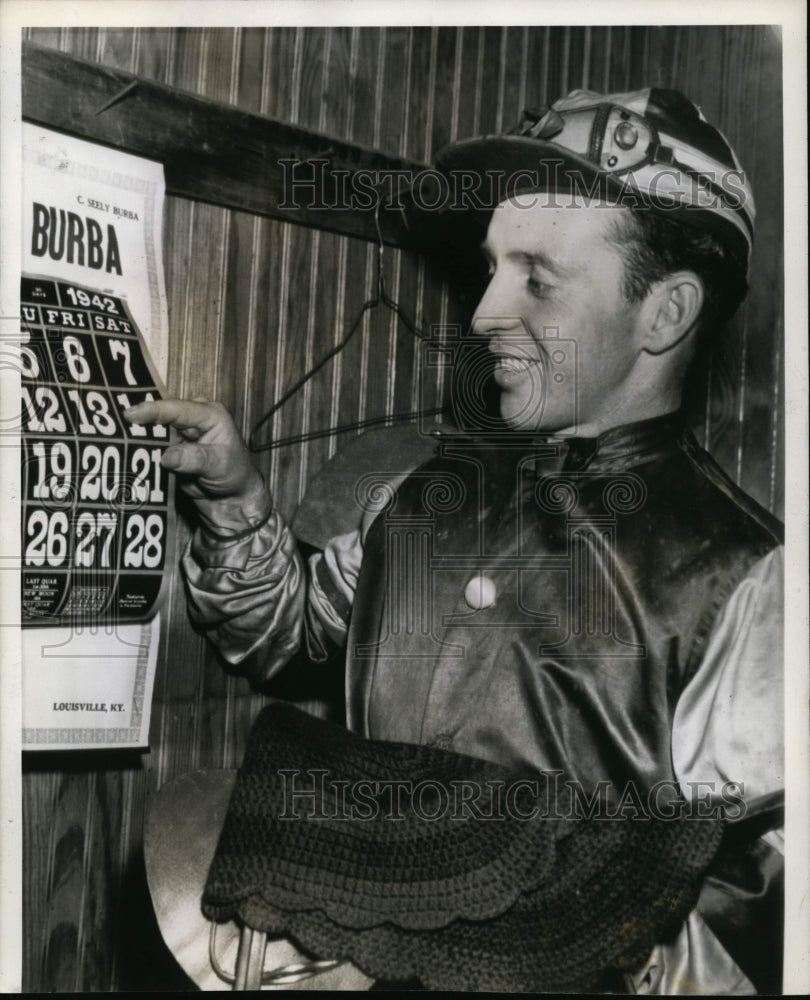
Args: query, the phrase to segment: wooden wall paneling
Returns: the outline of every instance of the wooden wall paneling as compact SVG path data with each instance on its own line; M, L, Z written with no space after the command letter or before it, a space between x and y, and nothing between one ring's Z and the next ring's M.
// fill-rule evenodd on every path
M22 820L24 833L22 863L22 889L24 904L22 908L22 982L28 991L38 991L47 988L44 974L50 876L50 860L53 855L55 843L54 809L59 775L52 771L32 771L29 761L24 757L23 768Z
M150 744L153 760L155 788L160 787L173 777L192 768L194 759L195 713L200 682L199 674L204 652L204 639L193 630L185 610L183 583L176 569L170 576L169 594L165 612L165 625L161 636L153 702L153 715L151 723ZM184 522L178 520L176 544L179 553L189 540L189 532Z
M345 320L336 305L341 302L345 275L345 240L333 234L320 233L316 249L316 257L309 297L309 329L312 343L305 361L307 371L343 337ZM341 382L346 370L343 357L339 354L326 364L310 382L307 393L301 395L307 418L300 430L315 432L336 426L337 404L341 389ZM304 445L291 445L288 450L301 452L302 458L296 503L305 492L310 478L317 473L334 452L335 443L333 438L325 437L313 440Z
M232 362L221 370L221 395L227 398L236 422L245 436L249 433L251 399L245 388L252 386L256 375L265 369L265 364L253 365L261 320L266 316L267 289L262 289L258 267L263 260L261 254L263 230L278 229L282 225L237 212L230 212L229 223L226 302L223 320L226 343L224 353L231 356ZM204 646L204 672L206 696L204 725L210 733L209 767L234 767L241 758L246 735L262 701L251 690L247 680L225 672L213 648L207 642Z
M382 88L387 114L381 109L380 145L400 155L407 147L410 123L410 90L416 84L422 91L424 84L411 76L411 54L412 34L408 27L390 27L385 29L386 56L382 77ZM415 339L394 313L383 310L380 315L380 337L385 343L386 358L380 371L386 373L384 379L376 378L385 383L386 393L379 413L408 412L411 408L411 380L414 368L414 359L417 349ZM417 274L410 255L399 251L386 252L386 290L395 302L399 303L413 321Z
M741 381L743 340L739 334L744 320L743 313L738 313L725 330L719 332L719 345L710 362L706 385L706 400L703 432L705 445L724 469L733 477L736 465L737 413ZM724 89L729 86L728 71L729 56L722 28L710 28L702 38L690 31L687 44L700 53L693 61L693 76L690 96L700 105L709 121L718 123L723 121ZM734 80L730 85L735 86L740 81Z
M249 427L253 426L281 395L285 387L282 381L281 354L285 346L288 292L286 281L290 226L282 223L262 223L256 248L259 255L254 262L255 284L258 295L256 305L257 336L252 371ZM261 112L290 121L293 113L293 90L296 32L291 28L266 29L262 75ZM264 451L257 459L275 496L277 492L277 451ZM262 429L259 441L268 441L281 436L279 431L281 414L277 413L269 424Z
M414 108L411 115L414 125L414 140L418 143L420 131L424 134L425 151L424 158L432 162L441 148L459 137L460 106L462 102L461 72L464 56L464 38L459 28L444 28L433 29L426 96L423 102L424 129L416 127L419 121L419 109ZM432 335L447 339L447 327L459 320L446 289L441 286L436 276L422 260L420 264L416 312ZM448 401L447 387L440 371L423 365L421 350L417 356L416 384L411 398L416 397L418 408L436 406Z
M205 43L204 29L183 27L178 27L173 38L173 47L172 76L168 82L172 86L200 95L205 96L205 80L201 72L203 67L202 50Z
M357 29L342 27L331 32L331 41L324 79L325 96L324 103L326 128L335 134L355 137L356 85L366 86L365 79L357 61ZM353 240L339 239L325 242L322 246L332 245L334 276L334 284L329 291L332 300L326 304L318 348L319 357L340 342L347 332L346 326L348 318L345 313L346 286L348 279L347 263ZM355 395L349 388L355 373L345 364L345 351L339 353L328 363L321 376L324 394L323 405L317 416L318 427L337 427L340 422L342 398ZM313 472L338 451L340 440L337 435L313 443L310 452L310 466Z
M360 377L360 392L362 400L362 418L372 418L384 414L387 401L386 371L387 357L386 331L391 317L383 306L366 311L360 333L362 347ZM365 126L365 133L371 146L380 146L382 131L382 119L395 106L387 104L386 81L386 67L389 56L386 28L373 28L369 37L370 61L367 92L373 103L367 111L369 118ZM363 285L366 290L365 298L374 297L377 291L375 283L376 247L370 246L367 253ZM386 251L384 261L386 282L391 286L393 255ZM359 107L355 116L355 128L364 127Z
M469 53L471 60L474 60L475 70L472 109L472 127L470 135L477 135L482 131L481 124L482 106L485 100L484 90L490 88L491 84L489 77L485 80L484 63L485 27L479 25L470 35ZM497 82L497 71L494 78Z
M136 45L133 71L140 76L166 84L171 77L174 51L174 39L175 29L142 27L135 30Z
M394 349L395 377L390 383L387 411L395 413L410 413L421 408L417 384L421 378L421 358L424 350L423 342L411 333L400 320L392 315L390 319L390 330ZM424 279L421 273L420 262L415 256L405 252L398 252L396 256L396 269L393 282L388 289L390 293L403 309L411 322L428 335L431 326L418 311L419 295Z
M21 35L23 42L32 41L38 44L60 51L65 51L67 46L67 37L65 31L60 28L40 28L24 27Z
M456 29L451 27L413 27L412 32L407 143L425 163L433 163L438 152L450 141L455 122L458 97L458 85L453 75L460 38ZM436 327L444 321L448 295L439 278L427 265L423 257L415 262L413 302L409 303L406 295L402 294L402 301L419 328L433 336ZM424 347L414 342L412 358L412 376L409 400L401 396L403 409L416 410L426 405L439 405L442 400L435 391L428 397L423 390L424 383L434 384L430 372L423 367Z
M745 405L740 423L738 473L740 485L768 507L773 502L778 513L783 510L782 479L777 496L771 501L773 473L782 460L783 436L782 385L783 245L782 225L784 192L781 157L772 153L782 149L782 104L779 94L781 59L779 47L769 28L747 29L753 35L748 67L743 63L739 70L738 91L742 91L741 105L747 112L738 115L732 145L736 142L742 164L750 174L758 213L751 269L752 292L747 303L747 348L744 371ZM755 73L750 73L750 64L758 67Z
M263 254L265 241L272 227L265 220L247 213L234 211L230 217L228 276L225 322L226 332L233 337L237 360L231 371L235 380L232 393L234 418L246 439L255 418L254 408L262 374L266 366L266 357L256 357L257 340L266 328L266 306L269 295L274 294L266 286L266 259ZM242 30L238 67L237 104L249 111L261 113L266 112L271 65L271 33L264 29L251 28Z
M609 28L611 42L610 47L610 67L607 79L606 92L623 92L630 89L629 42L630 30L628 26L616 25Z
M253 113L264 113L264 95L266 75L269 67L265 64L270 33L267 29L252 27L243 27L239 34L239 50L237 58L237 83L235 104L239 107Z
M255 347L257 371L264 375L262 391L253 395L250 423L255 424L283 393L281 361L287 326L287 293L286 280L289 231L282 223L267 226L267 233L260 248L260 256L256 266L263 266L264 275L259 286L264 294L259 312L260 320L264 314L264 321L259 328ZM273 450L260 453L257 459L278 504L277 452ZM280 413L276 412L270 421L264 424L258 435L258 442L272 442L280 437Z
M120 820L117 842L112 844L116 867L114 876L110 881L110 901L113 931L108 945L109 959L109 970L107 979L100 989L120 988L121 962L121 942L130 940L132 950L137 950L136 937L130 930L126 892L133 876L133 864L140 852L141 838L140 820L143 812L136 807L136 786L142 795L145 775L141 755L126 755L132 761L131 765L104 775L106 781L120 780L119 806ZM136 822L133 828L133 815Z
M540 27L528 27L526 31L526 63L525 86L521 104L521 111L525 108L537 108L546 103L551 103L558 95L547 95L547 89L545 75L545 68L548 56L548 28Z
M283 308L280 317L274 362L275 389L270 400L279 399L302 371L301 357L306 333L306 318L301 307L301 298L306 296L308 288L297 286L298 281L306 282L310 274L303 270L308 264L309 235L285 227L283 234L282 258ZM287 515L291 513L297 501L298 489L296 457L288 447L271 451L271 478L278 508ZM278 439L300 430L301 397L297 394L277 412L272 422L272 439Z
M318 265L321 233L292 228L288 235L289 244L288 267L286 277L288 283L287 314L285 323L286 337L281 374L281 385L286 389L310 369L315 352L315 303L316 289L319 282ZM285 447L278 450L276 494L282 509L293 513L305 486L308 446L304 444ZM309 381L290 399L286 402L280 412L279 436L284 437L308 432L312 426L310 422L313 386Z
M457 41L456 29L444 27L433 28L413 27L410 35L409 84L407 100L407 134L402 138L406 148L411 149L423 162L432 163L437 152L449 141L455 96L452 77ZM406 278L400 292L400 300L420 329L432 333L433 327L441 321L443 304L447 302L447 291L442 286L438 277L427 268L424 258L409 261L406 254L403 262ZM411 373L407 399L403 388L397 391L396 410L420 410L426 401L421 387L430 374L422 366L423 346L414 342L411 346ZM435 395L427 403L438 405ZM402 332L402 338L412 335ZM408 287L413 289L409 299Z
M119 914L115 905L122 876L120 851L122 830L125 822L122 798L122 771L118 768L108 768L98 761L90 772L88 784L88 804L86 818L86 845L84 874L84 893L81 930L79 938L79 976L77 988L83 991L104 991L110 981Z
M263 235L270 229L265 220L244 213L231 212L229 220L227 279L224 324L228 349L233 353L233 363L226 369L232 381L228 390L235 422L247 440L257 404L256 395L260 390L266 358L257 366L257 346L262 328L266 325L266 311L268 298L276 293L266 286L267 274L262 272L261 264L266 259L263 250ZM260 345L263 350L266 345L262 339Z
M707 396L704 411L704 428L705 446L724 469L733 477L736 464L736 453L738 396L742 372L742 346L740 336L740 328L743 321L742 313L738 313L728 326L719 333L719 344L710 361L706 387Z
M231 412L245 437L249 432L252 379L260 370L254 363L255 346L258 329L258 312L267 297L267 289L259 289L260 273L257 269L261 234L264 230L263 220L247 212L231 211L228 218L225 302L223 317L223 334L228 346L225 352L227 359L221 368L220 379L231 401ZM234 103L253 112L262 113L267 73L265 31L260 29L243 29L240 34L231 97Z
M252 697L246 680L229 677L211 644L205 643L202 648L202 658L199 687L196 697L193 768L220 768L225 766L232 749L229 722L232 716L231 700L239 696Z
M349 42L349 64L350 76L345 110L347 127L355 142L372 145L376 136L375 124L379 108L380 82L380 31L376 28L355 28L351 30ZM336 422L341 425L368 417L369 361L371 316L367 313L349 343L335 360L334 370L340 373L340 395ZM341 262L345 285L340 292L340 311L336 312L332 343L336 343L346 335L358 316L364 303L375 294L374 278L375 246L350 239L345 246L345 259ZM348 434L334 440L336 448L355 435Z
M253 218L253 227L248 226L249 216L233 212L233 220L240 228L232 230L229 301L236 300L227 316L228 330L236 317L244 325L237 333L241 354L244 350L244 365L237 365L237 379L241 371L244 385L234 387L234 408L237 421L246 437L251 427L277 396L275 359L282 335L282 314L286 314L286 299L282 293L283 249L289 226L274 220ZM264 701L251 690L245 679L228 676L224 767L235 767L241 758L252 720ZM277 483L269 477L271 451L255 456L275 496ZM263 440L271 437L271 426L263 430ZM265 80L268 76L269 62L265 62Z
M639 89L649 85L650 75L649 47L650 31L650 26L632 26L629 31L629 70L627 77L629 84L629 89Z
M502 100L502 90L506 65L502 61L502 39L505 34L505 29L498 27L486 27L480 29L479 41L481 56L479 62L478 72L480 83L479 100L480 104L475 131L481 135L498 132Z
M570 91L569 73L571 69L570 49L571 45L571 28L566 26L551 27L548 32L549 40L549 50L545 66L546 88L549 104ZM580 73L581 67L577 66L575 72Z
M189 214L188 244L191 248L191 266L187 281L182 325L172 322L173 336L182 338L185 344L182 373L169 371L169 387L178 376L183 383L183 395L189 398L215 398L220 395L219 369L223 353L222 313L224 309L224 280L227 255L227 211L198 203ZM206 680L218 689L221 683L218 673L215 679L201 637L189 637L182 586L175 566L168 629L165 633L164 658L170 666L167 695L175 708L176 722L172 729L170 743L175 765L186 771L199 766L201 748L200 727L204 725ZM181 639L169 656L169 649L175 637Z
M228 397L232 414L244 437L248 437L252 419L253 394L266 364L256 364L256 345L260 330L266 322L267 289L262 287L262 234L270 228L268 221L244 212L229 212L228 246L223 331L227 343L226 360L220 371L221 392ZM246 680L225 672L214 650L206 643L204 674L208 707L204 727L211 732L209 759L214 767L232 767L238 764L251 723L263 700L254 693ZM232 103L255 113L264 113L269 72L269 33L266 29L244 28L236 35L235 63L230 94Z
M216 207L195 203L186 215L187 232L182 234L181 251L187 252L192 262L185 279L185 294L189 296L170 320L174 336L183 339L182 370L169 371L170 384L178 385L189 398L199 396L212 397L218 387L219 365L224 344L222 325L224 303L229 213Z
M591 81L591 67L593 36L594 28L587 26L583 29L582 52L581 58L582 76L582 85L584 89L597 90L598 88L593 85Z
M567 84L567 92L575 88L586 89L591 89L589 65L590 61L591 35L592 29L586 26L578 30L569 28L568 57L568 63L566 76Z
M423 107L428 116L424 136L415 135L417 145L415 149L421 159L432 162L434 155L454 139L454 112L458 97L458 84L455 78L456 54L460 41L458 30L454 27L414 28L414 41L417 51L415 66L421 71L420 78L425 81L425 85L412 88L411 118ZM430 94L432 99L426 101L426 94Z
M153 703L152 736L150 742L156 757L156 782L158 788L175 775L190 768L192 759L193 714L199 682L195 672L201 660L203 640L191 627L183 606L183 586L176 568L171 574L164 629L161 637ZM193 362L195 350L191 343L198 322L193 274L193 261L203 261L195 246L195 219L200 206L178 199L167 199L164 226L166 252L165 261L170 336L167 387L169 394L187 398L202 394L209 386L200 387ZM178 517L175 545L179 557L190 535L186 523ZM200 334L204 337L204 317L200 316ZM182 498L178 493L178 504L182 509Z
M595 26L590 29L590 43L588 47L588 82L589 88L601 93L607 92L610 66L611 31L610 26Z
M323 126L323 97L325 66L328 56L330 32L323 28L302 29L298 27L295 34L295 64L293 74L294 87L293 106L290 119L300 126L317 130Z
M396 378L392 381L389 392L388 412L407 413L420 409L419 397L415 391L415 385L421 377L421 355L423 351L422 343L398 320L392 316L392 335L396 351ZM395 300L399 302L411 321L426 333L429 333L429 324L417 311L421 277L419 261L413 255L402 252L397 254L397 269L394 282L389 289Z
M140 760L122 770L123 790L122 815L128 828L122 832L121 857L121 872L115 902L116 931L109 980L104 988L114 991L136 991L142 993L176 991L187 991L194 988L164 944L156 922L146 880L142 848L143 822L149 797L156 789L156 775L152 766L157 752L153 749L152 753L141 755Z
M417 37L413 28L407 28L401 39L393 38L395 48L402 48L402 63L397 69L389 62L388 70L389 80L399 76L401 81L400 103L402 111L396 149L398 153L420 147L425 141L425 110L429 102L426 93L430 69L431 35L425 35L428 73L424 72L425 63L417 55ZM389 396L389 411L404 413L415 411L420 407L418 388L420 370L421 346L413 335L400 322L395 327L397 354L397 376ZM390 290L395 300L400 303L412 322L422 329L426 329L425 317L419 313L421 289L424 283L420 259L410 253L398 253L396 281Z
M529 59L529 31L525 28L521 30L520 55L520 64L519 81L517 95L517 102L515 110L515 124L519 121L526 106L526 98L528 87Z
M653 27L648 30L648 70L647 75L648 85L659 87L669 87L672 76L672 71L679 33L675 31Z
M85 893L87 885L86 856L90 773L68 769L58 776L49 820L54 836L49 846L49 871L39 873L46 881L43 886L47 905L43 927L44 950L42 979L46 988L58 992L70 992L81 988L81 976L79 962L80 936Z
M271 352L269 358L273 377L272 388L262 412L283 395L297 375L292 372L289 360L301 348L302 336L299 319L301 314L296 310L302 291L299 281L306 281L309 272L300 269L307 267L307 250L311 238L309 233L298 232L292 227L284 225L280 234L278 290L279 304L277 327L268 344ZM279 85L267 110L297 124L300 120L304 35L299 29L279 29L276 53L284 59L283 65L286 81L274 76L274 82ZM269 479L279 510L291 515L297 499L297 482L295 488L290 487L291 458L289 454L274 450L269 453ZM300 397L292 400L276 413L270 425L264 428L263 439L279 439L292 431L287 430L300 414Z
M68 37L65 50L78 57L96 61L99 37L99 28L64 29Z
M748 150L737 130L740 119L739 103L744 97L746 87L745 66L757 65L757 39L755 34L727 28L723 32L721 47L723 54L723 84L720 96L720 118L725 124L725 133L739 157L744 157ZM756 386L749 385L748 361L753 297L748 297L734 322L738 364L734 389L734 412L731 418L728 437L729 451L729 472L738 484L742 478L744 431L746 424L746 411L751 402L752 388L756 393ZM763 486L767 485L767 469L763 468L761 477ZM764 440L768 441L770 428L766 423ZM767 452L760 457L767 458ZM754 124L749 121L749 129Z
M519 36L516 30L512 28L512 36L518 39L518 46L513 45L510 51L510 27L504 26L498 29L497 44L498 51L496 63L498 68L497 83L497 97L496 112L493 131L497 133L503 132L512 127L517 116L512 111L514 104L514 85L515 79L519 80L520 64L520 53Z
M89 57L100 63L110 66L114 66L129 72L136 72L137 54L139 37L137 31L130 28L103 28L97 30L97 37L94 50Z
M407 125L409 88L411 83L407 73L408 53L410 30L407 26L393 25L378 29L379 87L379 102L375 111L375 145L386 152L401 155L403 147L403 134Z
M212 369L211 398L220 399L239 419L238 406L241 401L240 385L245 359L243 348L244 332L249 322L250 300L239 287L235 301L229 293L240 274L250 274L251 259L232 245L232 237L238 237L238 222L233 217L243 213L217 213L209 253L202 252L202 268L209 267L216 296L210 307L215 318L216 337L205 354ZM196 699L196 728L194 734L194 767L223 767L232 751L230 721L233 714L233 701L240 696L250 698L247 682L227 675L215 651L204 642ZM205 80L205 95L232 105L239 104L241 29L206 32L203 36L200 57L205 62L200 77ZM198 231L202 229L202 220L198 217Z
M293 227L287 235L288 246L287 267L284 279L288 284L284 342L280 373L282 393L308 370L314 351L314 331L312 303L317 275L316 263L320 232ZM298 29L295 38L294 86L292 114L295 123L315 127L320 120L325 31L304 32ZM293 512L301 494L301 483L306 467L306 448L296 447L281 448L277 460L277 480L276 493L282 510ZM279 414L279 437L305 432L309 429L308 407L312 386L307 384L283 406Z
M267 31L272 47L270 83L272 88L268 94L267 113L286 121L297 122L296 109L294 105L295 81L293 66L296 56L296 41L299 29L291 28L274 28Z
M305 333L302 364L297 378L307 373L331 345L330 328L334 321L332 303L336 292L335 282L338 266L334 255L339 240L321 230L309 234L309 261L306 272L291 271L296 280L295 296L302 307ZM321 131L334 132L341 115L344 94L339 86L330 85L330 67L334 47L331 30L305 34L309 44L303 46L299 118L301 122ZM298 394L301 416L300 425L291 427L292 432L309 433L323 428L324 410L328 416L329 407L325 396L329 391L334 370L331 362L323 371L305 384ZM294 502L296 506L305 492L310 475L320 467L326 452L323 441L312 441L301 447L294 446L289 450L298 452L297 486ZM341 62L339 52L335 58L336 68Z
M473 26L462 26L457 29L458 39L456 52L457 66L457 76L456 80L457 94L452 141L468 138L477 134L476 107L478 102L476 93L479 73L479 62L478 41L480 28Z
M633 60L640 60L644 53L639 44L639 36L634 27L627 25L622 30L622 64L623 90L632 90L639 86L643 86L644 82L640 75L641 69L640 61L637 63Z

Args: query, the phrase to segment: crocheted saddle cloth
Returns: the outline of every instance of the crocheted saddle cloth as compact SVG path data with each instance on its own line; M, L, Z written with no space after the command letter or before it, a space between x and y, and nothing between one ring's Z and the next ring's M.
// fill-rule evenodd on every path
M482 760L432 747L368 740L281 702L262 710L253 727L204 892L203 912L210 920L238 919L269 934L284 934L318 957L349 960L371 977L391 982L419 981L427 989L570 992L599 990L611 975L640 967L655 943L675 935L697 899L701 879L719 847L724 825L715 819L568 819L544 775L517 773Z

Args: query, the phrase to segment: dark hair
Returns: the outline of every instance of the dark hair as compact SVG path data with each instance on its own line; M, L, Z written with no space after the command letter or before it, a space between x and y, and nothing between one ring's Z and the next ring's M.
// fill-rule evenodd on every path
M707 230L689 226L649 210L634 208L616 220L611 236L618 246L624 260L623 292L627 301L640 302L656 282L677 271L686 270L693 272L700 278L704 288L704 301L700 316L697 341L699 354L708 348L714 338L709 333L717 334L730 319L747 293L748 288L744 263Z

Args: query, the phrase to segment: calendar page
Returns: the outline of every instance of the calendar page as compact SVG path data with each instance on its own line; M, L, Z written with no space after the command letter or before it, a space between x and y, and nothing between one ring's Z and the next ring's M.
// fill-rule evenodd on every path
M125 422L120 413L141 400L151 400L160 395L141 337L123 299L78 284L25 275L22 280L21 327L23 430L23 545L22 604L23 626L61 624L96 620L100 616L120 622L146 620L154 614L162 592L168 532L168 474L159 465L169 438L165 426L142 427Z
M23 131L23 271L21 281L19 361L20 381L21 538L20 571L23 668L23 746L28 749L146 746L160 629L160 609L172 563L173 513L172 483L159 461L170 440L166 427L130 425L121 414L134 403L162 397L166 360L167 326L161 239L164 186L162 165L27 123Z

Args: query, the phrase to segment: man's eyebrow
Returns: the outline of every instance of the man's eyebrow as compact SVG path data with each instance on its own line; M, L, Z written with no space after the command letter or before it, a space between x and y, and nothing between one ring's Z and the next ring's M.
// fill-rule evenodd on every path
M555 261L544 252L538 249L534 251L513 250L506 254L507 259L521 261L529 264L541 266L557 277L563 277L568 272L560 263ZM495 254L489 241L485 239L480 246L481 251L488 260L494 260Z
M524 251L517 251L506 256L514 258L519 258L530 264L536 264L542 267L558 277L562 277L567 273L567 269L540 250L530 252Z

